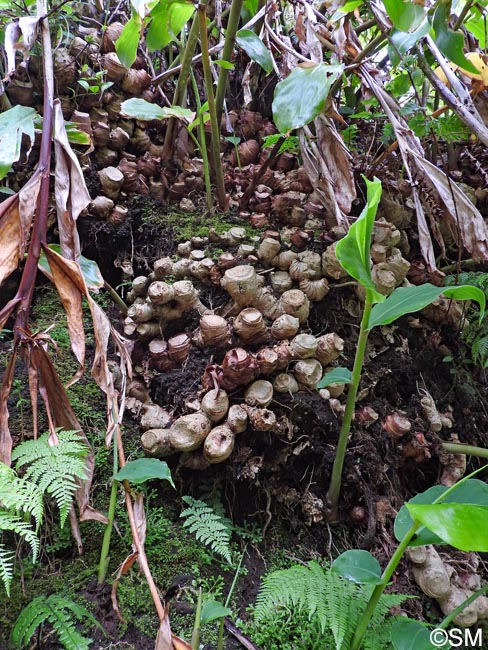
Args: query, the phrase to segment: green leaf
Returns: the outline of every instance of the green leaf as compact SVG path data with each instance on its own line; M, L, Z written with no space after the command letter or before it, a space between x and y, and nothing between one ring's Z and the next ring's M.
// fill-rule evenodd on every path
M332 85L343 72L344 66L320 64L303 67L303 64L299 64L286 79L276 85L272 107L274 122L280 133L285 134L296 128L299 128L307 124L320 114L323 109Z
M447 643L441 645L433 646L430 637L431 632L425 625L417 621L410 620L405 618L395 621L392 627L391 634L391 639L395 650L432 650L436 647L442 650L449 650L451 644Z
M479 75L479 70L465 56L463 52L464 44L464 36L459 32L455 32L449 28L448 24L449 18L449 12L445 3L439 2L433 17L433 27L435 31L435 43L444 55L451 61L465 70Z
M172 478L170 470L166 462L155 458L142 458L127 462L115 475L114 479L118 481L127 480L134 485L141 484L149 480L156 479L162 479L166 480L175 488Z
M383 3L387 11L388 15L394 27L401 31L406 32L417 27L423 19L425 14L424 9L421 5L415 4L409 0L408 1L398 0L383 0Z
M381 572L381 568L378 561L368 551L362 550L350 550L341 554L332 564L332 571L351 581L361 584L371 584L376 585L382 583Z
M465 27L478 41L481 49L486 49L486 37L487 39L485 21L483 16L480 13L478 19L471 19L463 23Z
M375 327L389 324L406 314L416 312L426 307L441 295L458 300L475 300L480 305L480 320L484 315L486 299L484 293L477 287L466 285L455 287L438 287L427 283L419 286L399 287L381 304L377 304L372 309L368 325L368 329Z
M488 506L488 485L482 481L475 479L469 479L461 484L442 501L446 503L470 504L475 505ZM412 525L413 521L405 503L399 511L395 520L394 529L395 536L398 541L401 541ZM409 500L408 504L431 504L439 498L442 494L448 490L447 487L438 485L432 487ZM431 544L441 544L444 542L439 537L427 528L422 527L417 530L414 539L410 542L409 546L417 546Z
M65 126L68 139L70 143L81 145L87 145L91 144L91 140L89 135L85 132L79 129L77 124L73 122L65 122Z
M4 178L10 170L14 162L18 161L20 157L22 137L25 133L29 139L31 145L34 139L34 119L38 116L34 108L18 105L0 114L0 179Z
M220 603L212 600L204 602L202 607L201 614L201 626L211 622L229 615L232 613L230 609L224 606Z
M165 119L173 117L189 122L193 121L195 114L190 110L178 106L170 107L161 107L155 104L150 103L145 100L137 98L131 98L121 103L121 113L128 117L149 121L156 119Z
M82 274L85 280L88 289L96 291L104 286L105 282L96 262L81 256L79 261ZM44 252L42 250L38 262L39 269L43 272L45 276L52 280L52 276L48 260ZM50 244L47 246L61 256L61 246L58 244Z
M370 257L371 237L375 218L382 191L381 181L376 178L371 182L364 177L367 188L367 202L360 216L351 226L346 236L337 243L336 250L336 255L342 267L364 287L372 292L374 302L380 302L385 300L385 296L376 291L371 275L371 262Z
M426 505L407 503L406 506L411 516L437 535L443 542L463 551L488 552L488 506L452 503L445 503L430 505Z
M426 17L414 32L405 32L394 29L389 37L390 44L389 51L390 60L394 66L399 65L402 56L413 47L415 46L417 42L429 32L431 27L429 22Z
M218 59L218 60L213 61L213 64L224 69L228 70L232 70L235 68L234 64L228 61Z
M364 0L351 0L345 3L342 7L338 7L334 14L329 18L330 22L335 22L339 20L349 13L353 12L357 8L364 4Z
M124 27L118 39L116 40L115 45L116 52L122 64L128 68L130 68L136 59L142 24L140 17L136 14L133 14L131 18Z
M170 3L163 0L151 12L151 20L146 39L147 45L150 52L162 49L168 45L171 41L175 41L183 28L195 11L195 6L191 3L174 1Z
M326 373L317 385L317 389L327 388L326 387L332 384L349 384L352 379L352 373L349 369L341 367L337 367Z
M236 35L236 44L243 49L252 61L256 62L264 69L266 73L270 73L273 68L273 59L270 52L256 33L248 29L240 29Z

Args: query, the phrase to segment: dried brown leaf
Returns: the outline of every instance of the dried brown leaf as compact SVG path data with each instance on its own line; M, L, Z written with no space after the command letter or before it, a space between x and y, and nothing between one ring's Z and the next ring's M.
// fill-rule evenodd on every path
M2 378L2 383L0 387L0 461L9 466L11 465L12 439L8 424L9 419L8 400L12 385L16 359L17 357L17 348L14 348Z
M160 623L156 639L155 650L174 650L174 645L173 645L171 629L169 621L169 617L167 614Z
M134 498L133 510L135 523L136 525L138 538L142 546L144 546L146 538L147 523L146 518L143 502L144 492L137 492Z
M67 136L60 101L56 100L54 104L54 142L56 162L55 171L55 194L60 243L62 254L66 259L77 260L80 256L80 248L79 239L76 227L76 221L79 215L91 201L79 162L70 145Z
M40 188L41 176L37 171L19 192L5 200L0 206L0 285L18 266L27 248L32 221L35 213L37 196Z
M111 595L112 606L118 617L122 622L126 622L122 614L118 604L117 593L118 583L121 577L127 573L136 561L138 557L138 552L133 552L128 556L120 566L118 570L112 586Z
M4 41L4 45L7 61L7 78L16 70L15 55L16 51L21 50L24 56L24 61L27 57L28 53L32 47L37 35L37 27L39 20L36 16L25 16L9 23L5 28Z

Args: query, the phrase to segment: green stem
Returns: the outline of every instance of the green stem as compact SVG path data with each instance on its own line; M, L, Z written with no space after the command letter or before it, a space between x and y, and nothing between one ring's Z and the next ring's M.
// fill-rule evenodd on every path
M234 50L236 35L240 19L240 16L243 4L243 0L232 0L230 12L226 32L224 46L222 53L222 60L230 62ZM219 70L215 101L217 122L220 123L222 114L226 87L228 76L228 70L222 67Z
M221 209L225 210L227 204L223 172L220 154L220 130L218 125L210 64L210 59L208 49L208 41L206 23L206 5L201 1L198 6L198 13L200 28L200 37L202 56L202 61L206 93L209 109L211 128L211 144L212 160L214 168L215 179L219 204Z
M360 619L354 636L349 650L359 650L366 630L374 613L376 607L389 581L397 567L404 553L415 533L420 526L420 522L414 520L411 526L397 548L394 554L390 560L381 577L381 583L375 587L367 606ZM446 490L433 501L431 506L442 502L461 485L482 471L486 469L486 465L475 470Z
M488 449L475 446L462 444L445 442L446 443L441 443L441 447L447 451L454 454L461 454L479 457L483 458L488 459Z
M224 606L228 609L235 588L237 584L238 576L239 578L240 571L246 550L246 548L242 554L237 568L234 575L233 581L229 590ZM223 650L223 637L225 622L225 617L222 617L220 621L217 648L216 650Z
M421 523L415 520L412 525L399 545L384 571L381 578L381 583L376 586L371 596L367 606L360 619L350 646L350 650L359 650L365 633L379 601L390 579L397 567L407 547Z
M199 20L195 17L190 28L186 45L184 52L181 69L176 86L173 99L172 106L177 106L181 105L182 99L186 90L187 84L191 69L193 55L198 41L199 29ZM164 143L165 157L170 158L173 150L174 138L174 134L176 123L176 118L171 118L168 120ZM200 4L205 4L207 0L202 0Z
M455 23L454 22L453 31L457 31L462 24L467 14L468 13L475 2L475 0L468 0L462 9Z
M327 520L331 523L338 521L338 505L341 487L343 468L355 405L356 398L360 381L368 336L369 335L368 324L371 311L373 304L371 290L366 290L366 299L363 313L351 381L349 385L345 410L341 427L339 437L327 498L329 511Z
M117 293L113 287L106 282L104 282L104 287L108 292L113 301L119 308L122 314L125 316L127 315L128 307L122 299Z
M108 515L107 514L108 522L104 532L98 570L98 584L102 584L105 580L110 558L109 555L110 545L117 499L118 483L114 478L112 478L112 482L109 506ZM117 445L114 439L113 446L114 451L113 466L113 476L118 472L118 454Z
M201 617L202 607L202 601L203 599L201 586L198 591L198 597L196 611L195 616L195 620L192 635L192 650L199 650L200 638Z
M488 584L487 584L475 592L451 612L445 618L440 624L436 626L439 629L446 629L463 610L467 607L479 597L488 591Z
M210 177L210 172L207 148L206 147L205 132L204 115L201 110L202 106L200 100L198 88L193 70L191 70L191 78L197 109L199 124L199 137L198 141L190 130L189 134L197 145L203 158L204 177L206 193L207 207L210 212L213 210L213 201Z

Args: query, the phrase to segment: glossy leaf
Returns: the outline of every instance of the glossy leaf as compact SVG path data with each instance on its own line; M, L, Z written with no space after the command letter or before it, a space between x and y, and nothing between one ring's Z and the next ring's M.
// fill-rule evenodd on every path
M389 38L390 43L389 52L391 62L395 67L399 64L403 55L416 45L416 43L430 31L431 27L426 17L416 30L412 32L405 32L394 29L390 35Z
M4 178L11 168L13 163L19 160L21 153L21 148L22 138L24 134L28 137L30 145L34 139L34 121L37 116L37 112L33 108L25 106L17 105L10 109L0 113L0 179Z
M317 385L317 389L321 389L331 385L332 384L349 384L352 379L352 374L350 370L342 367L338 367L333 369L325 374Z
M195 11L195 7L192 3L175 1L170 3L162 1L155 7L151 13L151 21L147 34L146 41L149 51L161 50L171 42L176 40L181 31Z
M488 485L484 482L477 479L470 479L463 482L442 501L444 503L455 503L488 506ZM413 520L405 504L399 511L395 520L394 529L395 536L398 541L401 541L412 525ZM431 504L449 489L446 486L434 486L410 499L409 504ZM443 542L435 533L424 527L420 527L417 532L416 535L409 545L416 546L431 544L443 544Z
M480 309L480 319L484 316L486 300L484 293L479 288L469 285L464 285L456 287L438 287L427 283L419 286L399 287L381 304L374 305L369 320L368 328L390 324L405 314L417 312L430 304L441 295L458 300L473 300L479 303Z
M364 287L372 292L374 302L380 302L385 300L385 296L376 291L371 275L371 261L370 257L371 237L375 218L382 191L381 183L376 177L372 182L365 178L367 189L367 202L360 216L351 226L346 236L337 243L336 250L336 255L342 267Z
M256 33L248 29L242 29L236 33L236 44L243 49L252 61L256 62L264 69L266 73L270 73L273 68L273 60L270 52Z
M443 503L431 505L413 504L409 502L406 506L411 516L437 535L443 542L463 551L488 552L488 506L452 503Z
M153 479L158 479L167 480L175 488L172 478L170 470L166 462L155 458L140 458L126 463L115 475L114 479L118 481L128 480L132 484L137 485Z
M486 42L487 38L485 22L483 15L479 15L478 19L474 18L464 22L464 27L478 40L480 49L486 49Z
M310 64L299 64L286 79L276 85L272 107L274 122L279 131L284 134L308 124L323 111L331 86L343 72L343 65Z
M115 44L115 49L121 63L128 68L130 68L134 62L136 58L142 24L141 20L138 15L132 15L131 19L127 22Z
M364 0L351 0L347 2L342 6L337 8L337 9L330 19L330 22L335 22L339 20L349 13L353 12L357 8L364 4Z
M232 70L235 68L234 64L228 61L224 60L217 60L213 61L213 64L224 69L228 70Z
M417 621L406 619L395 621L392 627L391 638L395 650L433 650L433 648L440 648L443 650L447 650L451 647L449 643L433 646L431 640L431 631L423 624Z
M88 289L94 290L96 291L104 286L105 282L98 266L96 262L85 257L81 256L79 261L82 274ZM42 250L41 252L38 264L39 269L49 278L52 279L52 276L49 263L44 252ZM58 244L49 244L48 247L59 255L62 255L61 250L61 246Z
M443 2L439 2L433 17L433 27L435 31L435 43L444 55L451 61L462 68L476 74L477 71L475 67L465 56L463 52L464 46L464 37L462 33L451 30L448 25L449 15L446 6Z
M381 568L378 561L368 551L362 550L350 550L341 554L332 564L332 571L351 581L361 584L371 584L376 585L382 583L381 574Z
M408 1L398 0L382 0L390 19L395 28L401 31L406 32L416 28L424 18L425 14L423 6L414 3L409 0Z
M121 103L121 113L128 117L149 121L155 119L166 119L171 117L175 117L191 123L196 115L190 110L178 106L172 107L162 107L139 98L131 98Z
M220 603L212 600L204 602L202 607L201 614L201 626L211 622L229 615L232 613L230 609L224 606Z

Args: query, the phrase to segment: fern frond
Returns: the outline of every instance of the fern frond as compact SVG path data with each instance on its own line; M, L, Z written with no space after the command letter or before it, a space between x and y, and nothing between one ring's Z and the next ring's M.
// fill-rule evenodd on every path
M30 546L33 556L33 562L36 558L39 551L39 540L36 533L29 522L24 520L21 516L11 511L4 510L0 510L0 531L11 531L24 539Z
M8 510L25 513L33 517L36 524L36 529L38 529L41 523L43 515L43 497L42 492L37 485L23 478L18 477L14 470L0 462L0 506Z
M294 611L298 610L308 615L310 621L317 622L323 635L328 629L332 632L337 650L345 650L349 647L360 617L366 606L372 591L372 587L358 585L344 579L337 574L315 562L310 562L306 565L296 565L284 570L274 571L266 576L257 597L254 613L255 620L261 623L265 620L273 619L278 607L286 607ZM376 650L389 647L391 622L387 617L390 608L403 602L408 597L402 594L383 595L378 604L365 638L364 650Z
M190 506L181 512L180 517L185 519L183 526L191 532L195 534L196 538L210 548L212 552L217 553L232 565L232 553L230 545L232 532L232 525L230 521L217 513L203 501L197 500L189 496L182 496L183 501Z
M0 543L0 579L3 583L5 589L8 596L10 596L10 585L12 580L13 574L13 564L15 553L6 549L3 544Z
M36 484L42 493L46 492L52 495L59 509L61 527L63 527L72 504L73 496L77 488L76 478L83 480L87 478L86 458L89 452L88 448L80 438L76 431L61 431L57 433L59 443L55 445L49 445L49 435L45 434L36 440L26 441L15 448L12 454L12 460L16 462L17 469L27 466L24 479Z
M64 648L68 650L88 650L92 640L80 634L75 627L75 619L82 622L88 620L93 624L101 627L91 613L84 607L65 597L54 594L49 596L40 596L29 603L19 616L12 630L12 640L16 648L26 647L39 625L47 621L51 624Z

